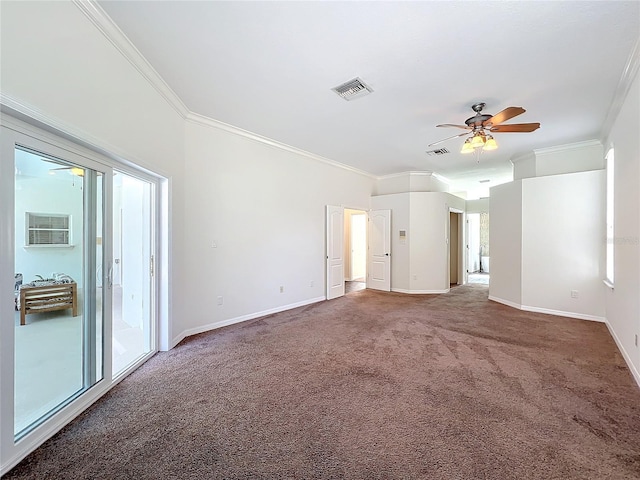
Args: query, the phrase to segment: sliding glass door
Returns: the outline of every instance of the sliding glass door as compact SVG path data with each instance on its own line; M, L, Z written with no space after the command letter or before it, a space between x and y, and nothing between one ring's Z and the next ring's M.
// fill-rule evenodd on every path
M55 156L23 146L16 146L15 151L14 220L15 224L14 285L14 359L14 435L19 439L102 378L102 358L97 355L98 347L102 342L102 311L97 308L96 267L98 256L96 239L102 237L96 221L102 213L102 173Z
M139 359L152 350L155 330L152 322L154 306L152 285L153 273L153 214L152 203L153 187L152 183L121 171L116 171L113 181L113 254L114 260L112 268L113 316L113 330L112 334L113 350L112 361L114 378L125 371Z
M66 140L14 119L2 117L0 142L0 254L5 261L0 269L0 348L2 355L0 366L0 456L5 466L30 451L86 408L115 384L114 380L132 371L157 351L157 311L155 307L157 286L154 276L156 225L156 183L154 178L126 166L115 169L111 160Z

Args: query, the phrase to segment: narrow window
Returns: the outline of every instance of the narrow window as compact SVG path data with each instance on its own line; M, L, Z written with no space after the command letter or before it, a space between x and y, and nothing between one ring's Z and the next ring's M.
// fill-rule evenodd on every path
M607 177L606 184L606 279L607 283L613 286L614 280L614 199L614 151L612 147L608 152L606 158L606 173Z

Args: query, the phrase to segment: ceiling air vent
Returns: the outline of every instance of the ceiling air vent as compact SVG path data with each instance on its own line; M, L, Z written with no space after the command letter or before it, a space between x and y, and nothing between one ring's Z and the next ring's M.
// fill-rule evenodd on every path
M354 79L331 89L341 97L348 101L361 97L373 92L373 89L367 85L359 78Z
M429 156L442 155L449 153L451 152L447 149L445 148L441 148L439 149L431 150L426 152Z

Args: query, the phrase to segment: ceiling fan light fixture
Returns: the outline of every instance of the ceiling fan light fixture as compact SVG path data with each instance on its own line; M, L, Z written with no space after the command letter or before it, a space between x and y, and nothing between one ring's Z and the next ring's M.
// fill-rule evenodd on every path
M461 151L462 154L465 154L474 152L474 148L471 143L471 139L468 138L464 143L462 148Z
M497 149L498 147L497 143L494 138L490 135L488 135L486 139L486 141L483 147L483 150L485 150L489 151Z
M79 167L71 167L70 170L72 174L76 176L83 177L84 175L84 169Z
M472 138L470 143L473 148L476 148L483 147L485 143L485 140L481 133L477 133Z

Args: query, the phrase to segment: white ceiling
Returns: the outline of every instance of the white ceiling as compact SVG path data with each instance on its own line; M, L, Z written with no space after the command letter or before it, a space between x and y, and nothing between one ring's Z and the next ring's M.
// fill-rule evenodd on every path
M640 35L640 1L542 1L307 2L272 2L100 1L103 8L191 111L379 176L406 171L429 170L453 180L455 190L474 188L480 179L492 179L491 185L511 179L510 158L531 150L601 137L602 127L631 52ZM541 128L533 133L496 133L499 149L482 155L478 164L473 156L458 154L464 138L456 138L440 144L453 153L434 157L425 155L429 144L462 131L435 127L438 123L462 123L474 113L469 106L479 101L486 102L485 113L494 114L508 106L522 106L528 111L507 123L541 122ZM371 95L345 102L330 89L358 76L375 90Z

